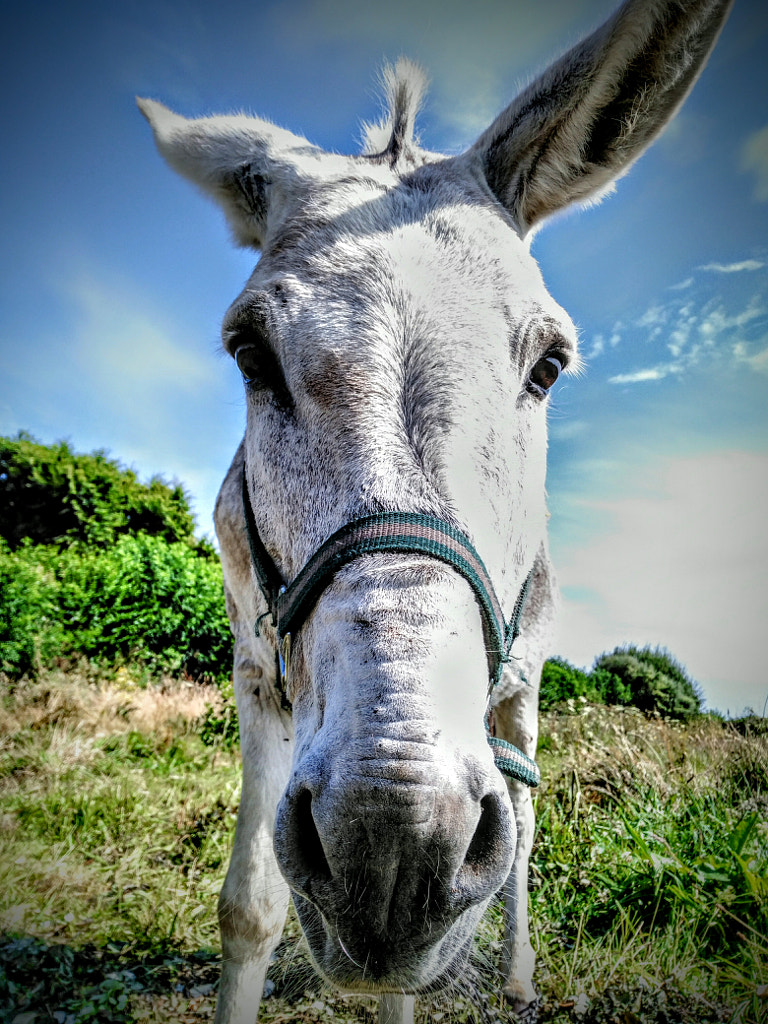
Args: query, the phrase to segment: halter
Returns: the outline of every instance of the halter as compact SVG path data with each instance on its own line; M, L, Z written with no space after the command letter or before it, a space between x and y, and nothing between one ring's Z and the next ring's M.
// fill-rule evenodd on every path
M501 605L485 565L466 535L438 517L416 513L389 511L354 519L330 536L313 554L291 583L285 580L260 538L248 492L245 466L242 475L242 496L246 529L253 567L269 610L257 620L255 628L258 636L262 619L271 616L277 633L276 658L276 685L283 707L290 710L286 687L290 656L291 638L301 627L321 594L341 567L366 554L400 552L424 554L450 565L469 583L480 609L489 671L489 697L499 681L504 665L511 660L510 650L520 631L520 622L533 575L532 569L518 594L510 621L505 621ZM510 743L491 735L486 721L487 739L493 750L497 767L505 774L532 787L539 786L540 774L537 764Z

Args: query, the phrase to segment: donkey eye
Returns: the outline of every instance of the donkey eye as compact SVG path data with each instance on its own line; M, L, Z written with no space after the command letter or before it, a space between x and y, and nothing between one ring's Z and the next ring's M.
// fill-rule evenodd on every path
M291 395L278 360L268 345L247 343L239 346L235 352L234 357L248 391L252 393L266 392L271 400L280 408L289 409L292 405Z
M539 397L544 397L549 390L553 386L563 369L563 361L558 357L551 354L540 359L533 367L527 385L529 391Z
M269 359L265 357L264 349L254 345L240 345L235 354L235 361L247 385L257 385L266 383L264 378L268 368Z

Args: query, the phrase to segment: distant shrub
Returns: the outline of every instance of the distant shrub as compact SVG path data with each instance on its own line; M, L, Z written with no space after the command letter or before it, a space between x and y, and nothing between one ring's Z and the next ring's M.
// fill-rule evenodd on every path
M588 674L582 670L577 668L564 659L556 657L545 661L542 671L539 701L542 710L547 710L557 704L572 698L577 698L581 696L590 697L592 688Z
M684 668L664 649L628 645L597 657L593 667L593 675L599 672L616 679L614 686L628 692L627 699L620 701L634 706L645 712L657 712L663 716L678 719L687 719L701 712L702 700L698 687L688 676Z
M589 674L589 678L592 685L596 701L610 705L618 705L627 706L632 704L632 696L630 688L621 677L601 667L595 667Z
M101 451L85 454L74 453L66 442L43 446L23 432L15 437L0 437L0 534L14 550L26 539L36 544L109 546L121 535L143 533L159 536L169 542L186 540L194 544L194 519L182 485L168 484L157 476L143 485L132 470L125 468Z
M539 703L542 710L547 710L566 700L583 697L592 702L610 704L629 704L631 696L630 690L618 676L599 668L589 672L577 668L564 659L557 657L545 661L542 672Z
M72 548L60 551L50 546L24 544L15 552L0 546L0 668L13 677L32 673L61 659L83 656L109 663L136 661L154 672L184 673L194 678L226 678L231 667L232 641L225 609L221 569L218 559L201 556L187 544L141 534L121 537L108 551Z
M647 713L657 712L665 717L685 719L701 712L702 700L697 685L689 678L684 668L663 648L625 646L598 657L589 673L577 668L564 659L558 657L547 660L542 669L540 696L540 708L545 711L566 700L583 697L592 702L613 705L633 706Z

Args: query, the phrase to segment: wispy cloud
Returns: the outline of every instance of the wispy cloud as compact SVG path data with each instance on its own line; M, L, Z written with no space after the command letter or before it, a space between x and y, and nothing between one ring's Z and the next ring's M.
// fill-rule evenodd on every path
M762 373L762 352L768 341L768 306L764 287L752 296L737 286L735 277L723 294L702 303L691 287L664 303L656 303L634 320L628 334L642 332L642 343L656 354L649 359L650 365L613 374L608 382L618 385L629 385L662 380L708 362L717 362L722 366L748 364ZM729 264L711 263L698 269L736 276L741 271L755 271L765 269L768 264L758 260L750 259ZM595 340L602 342L602 335L597 335Z
M201 529L211 531L210 515L216 492L241 434L242 402L235 372L227 373L215 345L198 326L153 301L133 283L101 268L85 266L57 284L57 322L42 330L34 319L27 335L21 336L13 366L12 388L6 409L0 403L0 419L6 432L25 428L45 442L68 438L79 451L106 448L145 477L157 474L182 480L194 493Z
M170 323L160 310L150 308L127 287L83 274L71 282L67 290L77 319L75 356L94 387L124 402L127 393L142 406L155 402L160 392L167 398L170 389L177 393L194 391L210 377L210 362L188 340L185 345L177 335L178 325Z
M763 268L766 266L765 262L753 259L748 259L743 261L726 264L716 262L712 262L698 267L699 270L728 274L738 273L746 271L755 271Z
M593 336L591 349L585 355L585 359L588 361L601 355L607 351L606 346L610 349L616 349L621 342L624 325L620 320L614 326L607 340L603 333L598 333Z
M727 332L742 329L753 322L765 316L768 312L761 296L753 296L744 308L736 313L729 314L723 305L708 307L704 310L698 319L698 326L700 334L705 341L711 342Z
M609 383L622 385L661 380L675 372L680 372L680 368L675 364L664 364L627 373L614 375L609 378Z
M636 326L643 327L654 327L660 324L666 323L668 318L668 311L659 305L651 306L640 318L635 321Z
M733 354L737 362L748 365L753 371L763 374L768 374L768 344L763 348L755 352L750 352L747 347L743 342L737 342L733 347ZM768 337L762 340L768 343Z
M585 359L588 361L602 355L605 350L605 337L599 333L592 338L592 344L590 350L585 353Z
M213 503L229 458L236 448L238 409L231 393L227 395L227 376L215 345L195 327L170 311L157 306L129 282L86 271L70 281L66 292L76 320L71 364L76 367L78 400L93 422L99 424L99 444L118 449L120 457L141 467L144 473L159 472L183 480L196 499L194 504L202 531L210 532ZM197 416L197 408L219 410L216 436Z
M768 202L768 125L749 136L743 146L741 154L741 166L743 171L754 175L754 184L753 195L755 200L759 202Z

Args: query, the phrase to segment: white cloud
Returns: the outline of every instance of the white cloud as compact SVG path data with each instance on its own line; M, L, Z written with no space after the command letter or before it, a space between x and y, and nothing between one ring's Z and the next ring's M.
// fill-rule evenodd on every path
M0 406L0 417L5 433L25 428L46 444L66 437L79 452L103 447L145 479L155 474L182 481L194 496L200 529L210 533L213 500L242 433L243 411L239 375L219 356L215 335L149 299L135 285L102 269L85 267L56 285L61 299L55 321L49 316L43 329L35 319L16 347L7 409Z
M551 440L559 442L568 441L581 436L589 431L589 424L583 420L574 419L572 420L550 420L549 427L549 435Z
M240 410L227 392L227 378L213 338L200 337L200 332L138 294L130 284L83 272L66 289L75 314L74 346L71 355L77 373L81 404L89 409L88 419L98 430L98 438L90 443L107 446L144 476L159 472L166 477L180 479L192 494L201 531L211 532L213 503L228 462L237 447ZM217 434L210 431L212 417L216 419Z
M757 202L768 202L768 125L752 134L746 141L741 151L741 167L746 172L751 172L755 177L753 196Z
M592 340L592 346L589 352L585 355L585 359L588 361L601 355L605 349L605 337L601 334L596 334Z
M609 378L609 383L621 385L639 383L650 381L655 381L663 379L673 372L678 372L677 367L673 364L664 364L655 367L651 367L628 373L615 375Z
M705 341L713 341L721 335L727 334L731 337L735 329L742 329L753 321L765 316L768 311L759 296L754 296L743 309L734 314L728 314L723 306L711 307L705 311L699 322L699 332Z
M762 374L768 374L768 345L757 352L751 353L743 342L737 342L733 347L733 355L739 363L743 363L747 365L753 370ZM768 338L764 338L763 342L768 341Z
M699 270L708 271L726 274L739 273L745 271L755 271L763 268L766 266L765 262L753 259L748 259L741 261L727 264L716 262L712 262L698 267Z
M668 318L668 311L659 305L651 306L640 318L635 321L636 326L643 327L654 327L660 324L666 323Z
M765 529L765 511L768 506L768 456L736 451L660 461L655 467L633 467L626 472L636 495L638 476L644 485L639 496L580 502L582 516L608 520L609 525L578 547L561 546L555 561L565 595L559 651L577 664L588 665L599 652L625 642L666 646L703 685L708 704L736 715L748 704L761 711L768 692L764 647L765 623L768 612L768 533Z
M645 345L660 341L673 360L663 359L661 350L656 347L657 361L649 366L616 374L609 378L610 383L620 385L659 381L702 364L716 362L725 368L733 356L741 363L752 361L753 369L764 372L763 348L768 344L768 335L760 329L768 314L764 290L747 297L735 278L725 291L725 299L719 296L700 305L690 293L683 302L680 298L671 299L665 304L655 304L634 321L634 327L643 329ZM710 264L701 269L717 269L729 275L739 269L753 270L768 266L754 259L732 264Z

